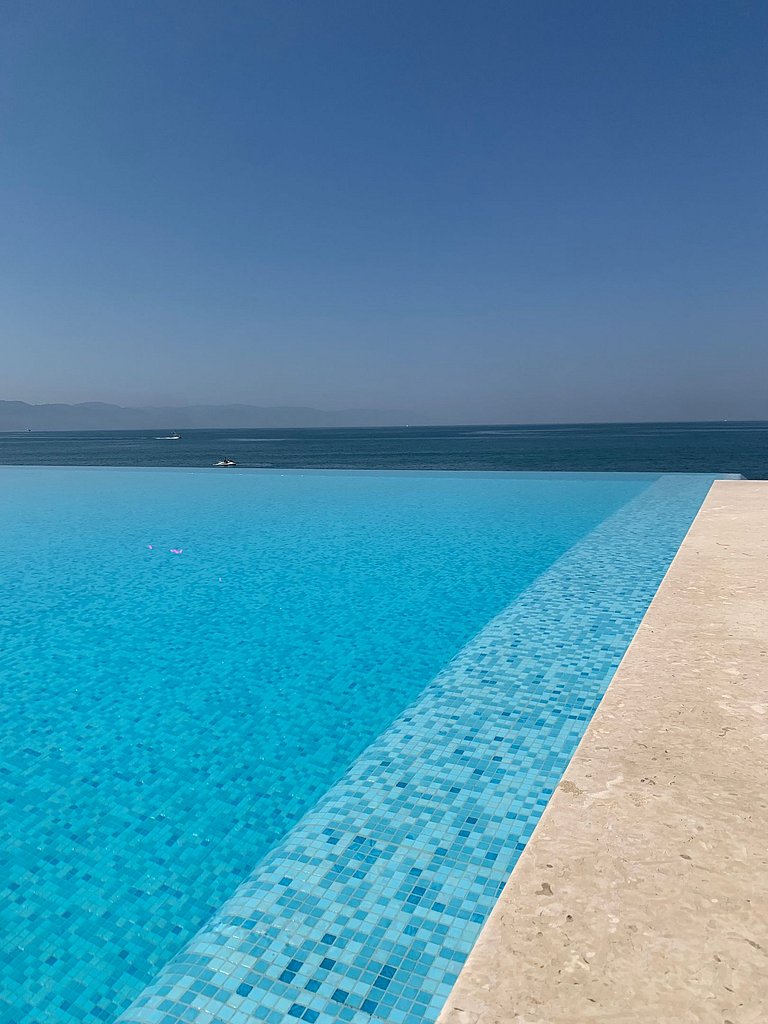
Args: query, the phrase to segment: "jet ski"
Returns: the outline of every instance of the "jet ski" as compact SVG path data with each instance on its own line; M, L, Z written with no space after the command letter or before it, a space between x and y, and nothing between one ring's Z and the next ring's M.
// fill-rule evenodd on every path
M226 458L221 460L214 464L214 467L220 467L224 468L229 467L235 467L238 463L228 458Z

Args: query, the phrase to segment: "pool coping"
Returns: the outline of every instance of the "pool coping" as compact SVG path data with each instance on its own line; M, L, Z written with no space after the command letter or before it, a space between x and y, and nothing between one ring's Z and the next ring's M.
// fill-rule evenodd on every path
M753 1024L768 1019L768 923L763 910L768 903L768 717L768 629L768 481L716 481L652 602L574 756L509 879L439 1017L439 1024L555 1024L677 1021Z

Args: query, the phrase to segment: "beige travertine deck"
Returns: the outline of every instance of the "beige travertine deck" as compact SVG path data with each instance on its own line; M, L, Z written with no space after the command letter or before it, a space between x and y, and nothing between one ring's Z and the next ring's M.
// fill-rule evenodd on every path
M588 730L481 935L439 1019L439 1024L582 1024L688 1024L768 1024L768 482L722 481L715 483L652 604Z

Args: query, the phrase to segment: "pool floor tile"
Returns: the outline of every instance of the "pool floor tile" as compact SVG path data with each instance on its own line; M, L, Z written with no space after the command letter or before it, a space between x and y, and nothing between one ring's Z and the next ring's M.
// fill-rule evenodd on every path
M262 862L225 905L119 1019L120 1024L232 1024L302 1021L318 1024L431 1024L436 1018L482 926L558 782L711 482L702 476L666 476L658 480L579 542L479 633Z

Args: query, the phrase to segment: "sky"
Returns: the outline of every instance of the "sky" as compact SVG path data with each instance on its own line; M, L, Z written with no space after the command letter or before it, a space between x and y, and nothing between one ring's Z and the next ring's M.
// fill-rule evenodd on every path
M0 398L36 402L97 400L125 404L229 403L402 410L409 422L559 422L616 420L768 418L768 5L730 0L502 0L124 0L120 3L5 0L0 7Z

